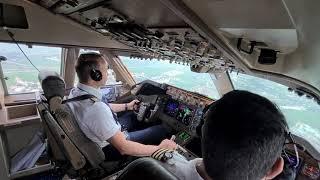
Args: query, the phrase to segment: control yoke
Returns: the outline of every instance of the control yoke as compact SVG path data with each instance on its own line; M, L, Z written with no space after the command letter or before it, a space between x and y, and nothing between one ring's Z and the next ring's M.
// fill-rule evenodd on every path
M138 95L137 98L140 102L141 103L137 104L138 106L137 110L134 111L137 116L137 120L140 121L148 122L152 122L155 118L154 118L159 108L158 101L158 95L148 95L150 96L144 95Z

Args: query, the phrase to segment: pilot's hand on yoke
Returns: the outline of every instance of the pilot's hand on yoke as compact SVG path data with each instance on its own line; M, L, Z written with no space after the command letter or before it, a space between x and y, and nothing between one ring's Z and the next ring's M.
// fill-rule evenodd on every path
M127 104L128 108L128 110L137 110L138 106L138 105L140 102L141 101L134 99L136 100L134 100Z

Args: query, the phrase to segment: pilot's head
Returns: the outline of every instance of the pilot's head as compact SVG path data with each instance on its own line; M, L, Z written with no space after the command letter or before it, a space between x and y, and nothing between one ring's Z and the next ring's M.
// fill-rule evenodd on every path
M97 88L105 85L106 84L107 76L108 65L105 59L101 54L93 52L88 52L90 53L81 53L79 57L76 64L76 72L80 83L81 83L92 86L97 87Z
M281 156L282 149L285 142L287 124L283 115L277 107L269 100L261 96L245 91L233 91L226 94L219 100L214 103L207 112L202 134L203 162L207 175L213 179L222 180L249 180L272 179L283 171L284 162Z

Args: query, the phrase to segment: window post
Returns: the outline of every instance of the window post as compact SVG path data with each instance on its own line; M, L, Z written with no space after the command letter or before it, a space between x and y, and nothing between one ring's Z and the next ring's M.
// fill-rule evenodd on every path
M120 80L128 86L131 87L133 87L136 83L131 74L126 67L122 62L120 58L113 53L106 49L102 49L104 50L100 50L100 53L104 55L107 59L107 61L112 67L112 68L116 74L116 79L119 80Z
M79 48L62 48L61 59L62 59L61 68L61 76L64 78L67 90L73 88L75 79L75 64L77 60L79 53Z
M213 72L215 73L210 73L210 76L213 81L214 85L215 85L217 90L218 90L220 97L221 97L225 94L233 90L234 90L234 88L228 72Z
M5 78L4 75L1 62L3 61L0 61L0 77L1 81L0 86L0 92L1 96L4 95L8 95L8 91L5 80L6 80L6 76Z

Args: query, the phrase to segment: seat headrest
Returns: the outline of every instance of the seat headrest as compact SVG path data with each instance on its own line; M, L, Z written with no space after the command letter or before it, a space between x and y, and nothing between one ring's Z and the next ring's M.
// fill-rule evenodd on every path
M122 180L141 179L164 180L177 180L179 179L166 169L157 161L151 158L141 158L134 161L127 166L117 178L116 180Z
M53 97L57 97L56 96L63 98L65 94L65 83L63 79L59 76L59 74L53 71L40 71L38 76L41 86L43 90L44 94L48 101Z

